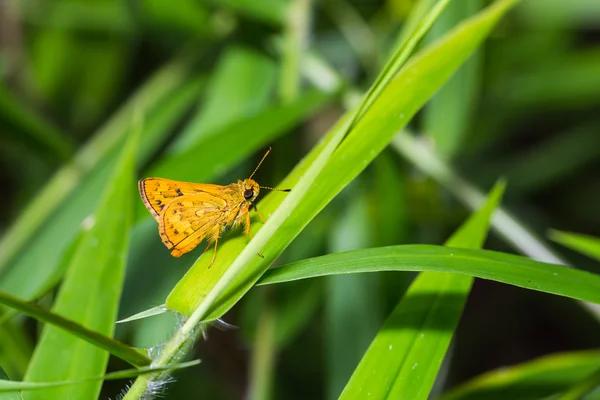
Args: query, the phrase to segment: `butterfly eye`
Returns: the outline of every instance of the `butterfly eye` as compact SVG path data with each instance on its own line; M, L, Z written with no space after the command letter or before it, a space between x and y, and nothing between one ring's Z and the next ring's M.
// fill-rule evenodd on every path
M246 189L243 194L245 199L247 200L251 199L254 195L254 193L252 189Z

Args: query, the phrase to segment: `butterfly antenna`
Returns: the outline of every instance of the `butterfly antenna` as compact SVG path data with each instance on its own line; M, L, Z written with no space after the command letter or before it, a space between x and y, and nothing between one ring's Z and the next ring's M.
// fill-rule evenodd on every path
M266 189L274 191L286 192L290 192L292 190L290 189L281 189L275 188L264 186L258 186L262 189Z
M262 158L261 160L253 172L248 179L251 179L256 172L258 170L262 163L270 152L271 151L271 147L269 147L269 148Z

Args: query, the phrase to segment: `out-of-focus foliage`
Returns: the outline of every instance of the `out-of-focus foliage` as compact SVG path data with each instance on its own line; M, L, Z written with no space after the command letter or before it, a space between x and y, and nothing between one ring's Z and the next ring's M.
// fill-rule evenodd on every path
M40 311L51 327L4 306L0 309L0 378L18 382L80 379L132 368L123 360L156 360L172 349L176 360L202 358L202 364L173 372L175 383L165 374L139 378L136 385L171 399L270 399L338 398L370 398L369 384L377 398L392 398L410 385L414 398L539 398L555 395L575 399L600 387L600 307L547 293L598 302L600 196L600 2L591 0L410 0L221 0L139 0L4 0L0 10L0 291L54 312ZM282 179L299 188L288 195L275 192L257 207L272 224L251 220L257 238L273 236L260 248L266 259L242 253L249 240L238 230L226 233L217 263L209 272L203 259L182 279L204 247L175 260L160 242L155 222L137 197L131 202L136 178L154 176L187 181L226 184L248 176L266 147L274 149L254 177L262 185L279 187ZM483 203L484 194L502 176L507 183L504 199L491 220L491 232L482 248L536 258L539 263L509 254L483 253L456 250L469 260L459 264L444 247L394 246L415 244L440 245ZM113 321L165 304L193 316L199 301L222 277L219 268L232 262L243 270L210 316L229 310L202 338L197 326L188 333L198 341L169 349L186 321L173 311L114 326ZM129 386L127 379L62 387L59 396L115 398ZM414 272L429 268L487 278L448 293L434 283L467 277L422 274L413 284ZM388 363L375 363L395 382L370 382L364 366L385 355L387 337L397 346ZM262 278L265 283L291 272L295 277L332 276L251 287L275 257L274 265L291 264ZM480 229L462 227L459 233L484 238L487 219L500 195L496 191L478 217ZM433 251L431 264L392 259L404 247L416 258ZM24 391L5 398L47 398L59 392ZM428 360L430 368L424 376L408 360ZM417 331L437 347L421 350ZM134 150L126 146L136 131L141 136ZM586 272L542 266L563 263ZM423 323L398 322L399 312ZM458 299L454 309L433 299ZM81 326L102 335L90 339ZM34 317L37 309L18 303ZM280 202L289 214L275 214ZM136 347L150 349L136 359ZM112 334L129 349L108 340Z

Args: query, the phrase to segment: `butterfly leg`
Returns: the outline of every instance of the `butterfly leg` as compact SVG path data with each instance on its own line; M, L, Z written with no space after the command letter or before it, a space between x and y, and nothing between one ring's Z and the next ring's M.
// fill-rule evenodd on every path
M254 211L256 212L263 223L267 222L266 221L265 219L259 212L256 205L254 203L253 205Z
M246 215L245 228L245 233L252 239L253 237L250 231L250 213L247 213ZM257 254L262 258L264 258L264 255L259 251Z
M215 232L213 234L212 240L214 240L214 249L210 264L209 263L208 268L209 268L213 265L216 255L219 237L220 237L221 230L221 226L217 225L215 228ZM203 252L204 253L212 243L211 243L210 239L209 242L206 248Z

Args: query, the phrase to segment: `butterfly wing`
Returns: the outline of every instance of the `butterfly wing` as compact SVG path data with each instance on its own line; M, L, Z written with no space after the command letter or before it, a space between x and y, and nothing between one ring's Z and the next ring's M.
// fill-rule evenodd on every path
M197 192L199 193L181 196L167 204L161 212L158 219L160 236L163 242L171 251L171 255L178 257L192 250L204 239L208 237L210 241L214 241L221 233L228 221L229 210L227 201L223 198L207 192Z
M175 199L183 196L196 194L204 192L215 194L223 187L219 185L205 184L200 184L184 182L160 178L146 178L138 182L138 186L140 194L145 205L155 219L160 222L159 217L160 213L169 203Z

